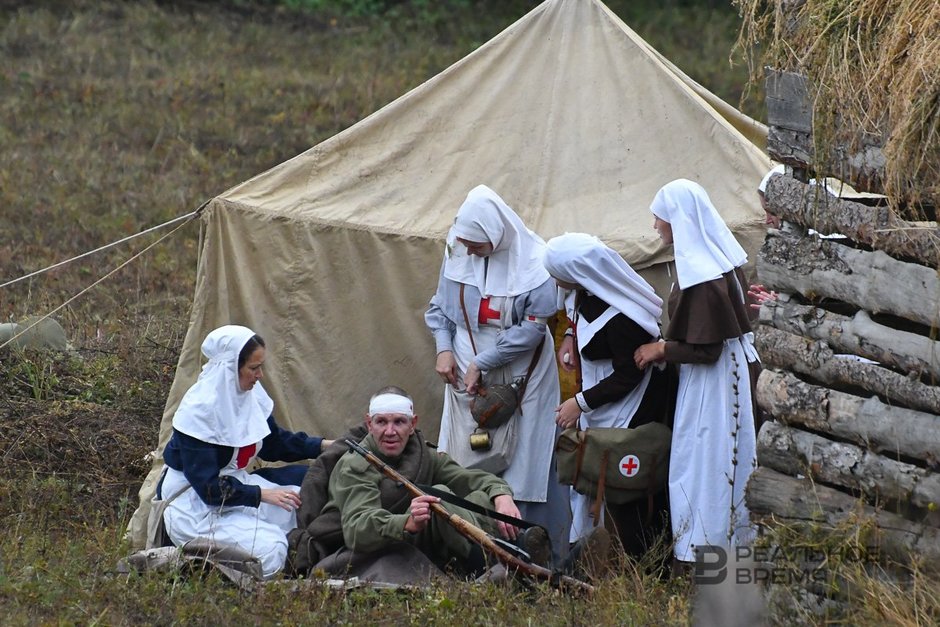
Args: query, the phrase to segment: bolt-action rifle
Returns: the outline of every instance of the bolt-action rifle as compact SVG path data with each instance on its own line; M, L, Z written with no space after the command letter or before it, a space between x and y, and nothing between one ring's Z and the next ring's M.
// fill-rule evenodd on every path
M431 511L443 518L462 535L488 553L501 563L511 572L515 572L531 578L548 581L551 585L560 589L591 595L595 588L589 584L569 576L548 569L523 559L504 548L487 532L459 516L448 511L439 503L429 503ZM406 488L414 496L425 496L425 492L408 479L389 466L373 453L351 440L345 439L345 444L363 457L387 477Z

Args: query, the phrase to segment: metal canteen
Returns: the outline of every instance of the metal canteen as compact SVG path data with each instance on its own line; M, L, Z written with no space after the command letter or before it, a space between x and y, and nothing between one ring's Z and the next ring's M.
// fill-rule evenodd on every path
M489 432L484 429L476 428L469 437L470 448L474 451L485 451L490 449L492 445Z
M518 408L521 378L511 383L488 386L480 386L477 393L470 402L471 415L480 427L491 428L498 428L507 422L514 414Z

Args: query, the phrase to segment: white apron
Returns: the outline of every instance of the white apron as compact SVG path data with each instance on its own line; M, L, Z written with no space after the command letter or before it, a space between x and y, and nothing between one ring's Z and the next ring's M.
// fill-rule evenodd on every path
M694 547L703 545L736 546L749 544L755 535L744 500L746 484L756 464L756 442L748 361L757 361L752 333L726 341L720 357L714 364L681 364L680 368L669 475L669 493L676 559L689 563L695 560ZM737 465L732 464L737 447Z
M167 506L164 516L166 530L174 545L179 546L196 538L207 538L217 542L234 545L247 551L260 560L264 577L271 578L284 567L287 554L287 533L296 527L296 513L267 503L260 503L259 507L239 506L209 506L192 490L186 490ZM299 486L281 486L237 467L237 457L239 449L235 448L230 463L220 470L220 475L232 476L244 484L256 485L262 488L290 488L299 493ZM171 496L188 484L183 472L167 467L160 493L165 497ZM260 441L256 446L255 457L262 446Z
M651 369L647 368L644 378L631 392L621 399L582 413L579 422L580 429L585 430L589 428L627 428L640 405L651 378ZM612 359L590 360L583 356L583 351L593 338L619 311L609 306L601 315L591 322L586 322L582 316L577 316L577 336L581 367L582 389L590 389L614 372ZM590 510L593 499L576 491L571 487L570 492L570 504L572 512L572 524L569 538L571 542L575 542L586 534L595 526ZM603 521L604 507L599 512Z
M518 501L543 502L547 500L549 471L552 462L555 434L554 410L560 398L560 386L554 365L554 353L551 335L546 327L541 354L530 377L521 406L521 415L518 411L509 421L511 435L515 443L507 466L502 472L497 471L513 490L514 499ZM475 452L470 449L469 436L477 426L470 413L470 395L455 391L453 386L445 385L444 402L439 448L465 467L474 467ZM501 318L498 326L482 325L472 334L477 350L481 352L494 346L502 329L510 327L513 298L508 297L500 304ZM494 384L525 376L535 349L520 356L505 366L486 372L486 383ZM457 366L457 379L461 382L474 354L467 329L457 324L453 345Z

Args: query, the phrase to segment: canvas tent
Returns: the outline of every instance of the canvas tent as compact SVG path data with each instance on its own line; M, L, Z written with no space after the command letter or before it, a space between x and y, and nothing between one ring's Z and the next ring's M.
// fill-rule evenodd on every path
M597 0L548 0L459 62L343 132L212 199L203 214L204 233L191 318L161 426L159 447L168 440L174 409L201 369L200 343L211 329L230 322L250 326L265 338L268 348L264 385L275 401L280 425L332 437L363 417L370 393L383 384L399 384L413 393L425 433L436 438L443 391L434 369L434 345L422 317L437 282L445 235L467 191L481 182L493 188L545 239L572 230L600 235L665 294L671 284L664 265L671 258L654 233L648 206L659 186L681 176L702 182L732 230L752 256L763 237L756 186L770 165L765 155L740 130L761 134L762 128L681 74ZM149 499L162 465L159 458L141 490L141 503L129 530L136 544L141 543ZM725 106L724 116L708 101Z

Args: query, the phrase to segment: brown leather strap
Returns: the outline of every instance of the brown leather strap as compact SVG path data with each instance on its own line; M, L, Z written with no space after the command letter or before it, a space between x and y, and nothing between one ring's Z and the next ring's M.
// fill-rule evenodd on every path
M534 352L525 376L520 385L518 395L521 416L521 406L528 382L536 366L539 359L545 343L544 337ZM461 307L472 349L476 357L477 351L471 328L469 317L465 304L464 291L465 293L465 284L460 283L459 295Z
M520 416L522 413L522 403L529 380L536 366L546 340L544 337L543 339L537 347L534 352L525 376L520 385L518 395Z
M461 307L470 341L472 349L475 356L477 353L473 337L469 318L465 304L464 298L465 284L461 283L459 293Z
M592 514L595 528L601 521L601 510L604 498L608 460L610 451L605 449L601 457L601 461L600 468L601 470L598 482L596 499L592 508Z

